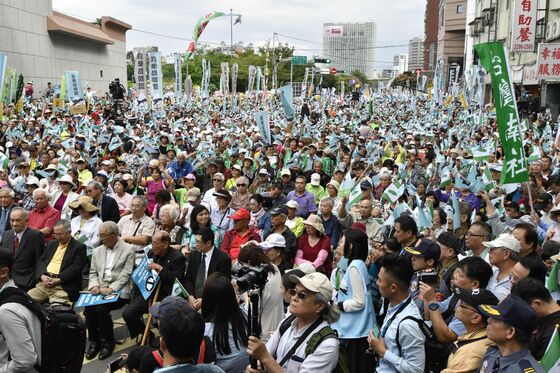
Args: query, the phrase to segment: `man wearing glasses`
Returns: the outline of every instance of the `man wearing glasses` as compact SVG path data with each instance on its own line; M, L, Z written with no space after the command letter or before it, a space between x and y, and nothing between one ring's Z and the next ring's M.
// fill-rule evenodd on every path
M465 244L467 249L470 250L469 256L475 256L480 257L489 263L489 249L483 243L491 240L491 227L487 223L481 222L474 222L470 227L465 235Z
M489 282L487 289L493 292L501 302L511 292L511 281L513 269L518 260L521 249L519 242L512 234L504 233L499 236L494 240L483 244L489 249L490 263L493 267L493 275Z
M312 338L318 333L338 319L339 313L337 306L333 303L329 302L332 296L333 288L327 277L323 274L316 272L300 278L294 275L290 275L290 281L297 284L295 288L290 290L291 299L289 309L291 315L281 323L266 345L259 339L253 336L249 337L248 347L247 351L252 358L257 359L265 370L271 372L284 372L293 373L301 371L318 372L332 372L337 365L339 344L335 333L330 337L322 338L312 353L306 353L308 342L312 339L317 341L317 337ZM248 367L247 372L259 372Z
M206 191L202 200L204 202L210 206L212 211L219 208L216 200L216 196L214 196L214 193L218 192L224 189L225 183L225 176L220 172L214 174L212 179L213 187Z

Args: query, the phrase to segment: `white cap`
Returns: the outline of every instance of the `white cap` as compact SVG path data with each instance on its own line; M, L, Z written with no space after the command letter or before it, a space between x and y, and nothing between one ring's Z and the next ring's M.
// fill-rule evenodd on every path
M107 166L111 165L111 162L109 160L105 160L101 162L101 165L107 165Z
M275 248L285 248L286 246L286 242L284 237L280 234L279 234L273 233L275 234L270 234L265 241L260 243L259 245L261 248L265 250Z
M29 176L26 181L25 184L28 185L35 185L39 186L40 184L39 179L37 177L33 176Z
M318 272L314 272L306 275L300 278L295 275L290 275L289 278L293 283L300 283L304 288L308 290L316 293L320 293L326 300L332 300L333 287L327 276L322 273Z
M519 242L512 234L507 233L503 233L498 236L495 240L488 242L483 242L483 245L488 248L505 248L520 254L521 248Z
M267 170L268 169L262 168L261 168L258 173L260 175L264 175L269 176L269 174Z
M311 185L315 186L319 186L320 184L321 178L319 174L317 173L313 173L311 176Z
M282 169L281 174L281 176L288 175L286 176L291 176L291 171L288 169Z
M293 200L288 201L285 205L289 208L297 208L298 206L298 205L297 201Z

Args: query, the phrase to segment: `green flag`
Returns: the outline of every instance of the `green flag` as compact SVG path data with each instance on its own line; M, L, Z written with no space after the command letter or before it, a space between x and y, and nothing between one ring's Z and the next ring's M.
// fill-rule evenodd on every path
M548 346L540 362L541 365L546 372L560 372L560 342L559 327L557 323L554 333L551 338Z
M528 175L521 134L519 118L517 109L513 87L509 74L509 65L503 43L499 42L479 44L474 46L480 58L481 63L492 79L494 101L495 105L498 125L499 135L505 155L504 165L504 169L501 176L501 184L524 182L528 181Z
M402 185L399 181L400 180L395 179L392 184L387 187L384 191L382 195L382 198L394 204L403 193L404 192L404 188Z
M182 285L180 281L176 278L175 277L174 283L172 289L171 295L176 296L182 297L182 298L186 299L189 297L189 293L186 290Z
M554 264L552 268L549 276L547 280L546 285L547 288L551 293L559 290L558 279L559 262L557 259Z
M484 172L482 176L483 181L484 185L484 190L486 190L488 192L494 188L494 181L493 181L489 167L487 167L489 166L485 167Z

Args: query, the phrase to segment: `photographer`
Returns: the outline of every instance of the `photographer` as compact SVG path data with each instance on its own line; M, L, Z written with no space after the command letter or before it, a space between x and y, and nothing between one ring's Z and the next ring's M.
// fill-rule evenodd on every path
M415 272L410 282L410 288L409 288L412 299L418 307L420 312L423 313L423 301L420 295L420 282L430 283L436 286L439 280L437 271L440 257L440 248L438 244L430 240L423 238L418 241L414 247L406 247L403 249L412 255L411 262Z
M260 340L253 336L249 337L248 352L251 357L260 361L261 367L268 372L272 373L285 372L291 373L302 372L332 372L338 362L338 338L325 338L320 341L312 353L306 353L307 342L323 329L338 319L338 308L330 302L333 288L326 276L320 273L313 273L300 278L296 276L290 276L290 280L296 284L296 288L291 290L291 300L289 310L292 315L283 321L266 345ZM254 373L260 371L247 367L247 373ZM285 329L282 333L283 325Z
M257 267L263 266L267 273L267 278L260 302L260 308L259 313L261 317L261 324L263 333L261 338L265 341L268 340L273 332L284 317L284 313L282 299L282 295L280 290L281 280L281 275L278 269L270 260L264 251L254 242L249 242L240 249L238 260L242 266Z

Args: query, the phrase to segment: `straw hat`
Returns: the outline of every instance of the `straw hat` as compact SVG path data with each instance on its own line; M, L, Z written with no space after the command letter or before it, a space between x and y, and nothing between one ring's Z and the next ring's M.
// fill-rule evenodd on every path
M80 196L79 198L71 203L69 204L70 208L75 209L81 208L88 212L97 212L99 211L98 207L93 204L93 201L91 197L87 196Z
M318 215L311 215L302 223L305 225L309 225L313 227L315 229L322 235L326 234L325 233L323 225L322 220Z

